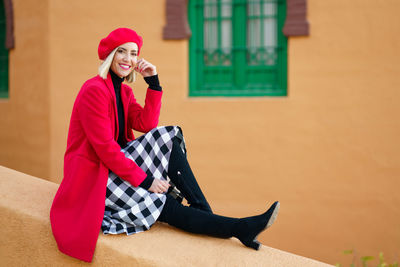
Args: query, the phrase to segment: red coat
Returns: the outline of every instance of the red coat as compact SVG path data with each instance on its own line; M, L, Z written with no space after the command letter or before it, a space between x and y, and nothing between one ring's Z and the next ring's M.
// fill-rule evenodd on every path
M146 178L146 173L131 160L125 157L116 141L118 137L117 116L117 109L114 88L109 73L106 81L97 76L85 82L80 91L75 101L71 117L66 152L64 158L64 177L53 201L50 213L50 217L53 234L56 240L60 251L73 257L86 261L91 262L100 230L105 207L106 188L109 170L111 170L124 180L129 181L133 186L137 186ZM125 127L125 138L129 141L135 139L131 128L141 132L147 132L157 126L160 110L162 92L150 89L147 90L144 109L137 103L129 86L122 84L121 89L121 97L124 109Z

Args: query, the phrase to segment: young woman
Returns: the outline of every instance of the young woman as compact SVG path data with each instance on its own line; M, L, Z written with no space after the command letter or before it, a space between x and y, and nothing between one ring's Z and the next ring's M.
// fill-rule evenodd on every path
M155 66L143 59L138 58L142 44L142 37L129 28L117 28L101 41L98 48L99 59L103 61L99 69L99 75L86 81L83 85L75 101L71 117L66 151L64 159L64 177L55 197L50 212L52 230L60 251L73 257L90 262L93 256L100 228L105 234L132 234L147 230L158 220L189 232L224 238L236 237L247 247L258 249L260 244L256 239L259 233L270 226L275 220L279 207L279 202L275 202L265 213L257 216L242 218L233 218L220 216L213 213L196 180L187 161L185 144L181 129L177 126L157 127L161 104L162 91ZM135 80L135 71L143 76L148 86L144 108L137 103L130 88L123 81L131 82ZM146 133L135 140L132 129ZM190 206L181 205L182 196L186 199Z

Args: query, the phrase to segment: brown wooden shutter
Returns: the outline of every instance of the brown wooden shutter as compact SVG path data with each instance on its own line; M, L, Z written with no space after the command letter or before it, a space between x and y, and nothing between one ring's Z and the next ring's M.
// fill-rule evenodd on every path
M306 21L307 5L306 0L287 0L287 13L285 22L283 30L284 35L289 37L290 36L309 36L309 24L307 20Z
M13 15L13 9L12 0L4 0L4 4L6 21L6 47L7 49L11 49L14 48L14 29L13 20L14 22Z
M163 38L168 40L169 39L185 39L191 37L191 32L188 24L187 13L187 0L166 0L166 17L167 23L163 30Z

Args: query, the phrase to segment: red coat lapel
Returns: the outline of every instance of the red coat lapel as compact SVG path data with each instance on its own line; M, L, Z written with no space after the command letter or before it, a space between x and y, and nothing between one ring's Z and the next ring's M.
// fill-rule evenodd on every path
M107 87L109 91L112 98L114 109L113 119L114 121L114 130L115 128L114 135L114 140L117 140L118 138L119 133L117 108L116 101L115 90L113 85L112 80L110 73L107 74L107 78L108 79L104 80ZM122 100L123 101L123 105L124 105L124 101Z

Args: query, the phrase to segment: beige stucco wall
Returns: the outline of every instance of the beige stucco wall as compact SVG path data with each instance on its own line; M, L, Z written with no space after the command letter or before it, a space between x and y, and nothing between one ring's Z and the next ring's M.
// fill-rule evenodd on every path
M1 266L134 266L171 266L175 267L182 266L248 266L323 267L331 266L321 262L262 245L258 251L244 247L237 238L221 239L186 233L163 223L156 223L151 230L137 235L107 235L99 234L92 263L89 264L61 253L52 234L48 213L55 193L58 187L55 183L34 177L0 166L0 222L2 226L0 230L0 248Z
M62 162L72 104L81 84L97 72L97 46L100 39L114 28L121 26L133 27L144 36L144 45L141 56L157 65L164 90L163 107L160 124L178 124L182 126L188 146L190 162L215 211L234 216L244 216L265 210L268 201L280 200L282 205L280 216L273 230L265 232L259 237L267 245L331 263L345 262L350 259L341 255L341 250L353 248L361 255L376 255L381 251L392 261L399 257L400 237L400 143L398 139L400 132L399 114L400 60L400 19L396 12L400 7L400 2L393 0L384 1L308 0L308 17L311 33L309 37L294 37L289 39L288 62L288 97L274 98L188 98L188 41L162 41L162 29L165 22L164 1L119 1L119 5L110 5L109 1L73 1L51 0L48 6L48 23L37 29L33 47L48 47L48 79L41 79L46 72L35 73L29 82L20 78L26 61L16 61L16 55L26 53L36 58L41 48L22 52L23 27L33 27L21 14L29 12L15 0L17 48L11 53L11 95L28 90L39 95L28 95L44 106L34 105L36 113L27 119L22 112L9 113L6 118L0 118L1 125L7 125L11 132L1 130L1 164L59 182L62 176ZM35 137L28 154L10 148L25 146L16 142L21 134L27 144L32 139L26 132ZM139 101L144 101L145 83L140 80L133 87ZM32 99L23 98L22 94L18 107L29 110ZM0 103L0 110L12 110L6 107L9 103ZM28 129L22 126L22 122L28 123Z

